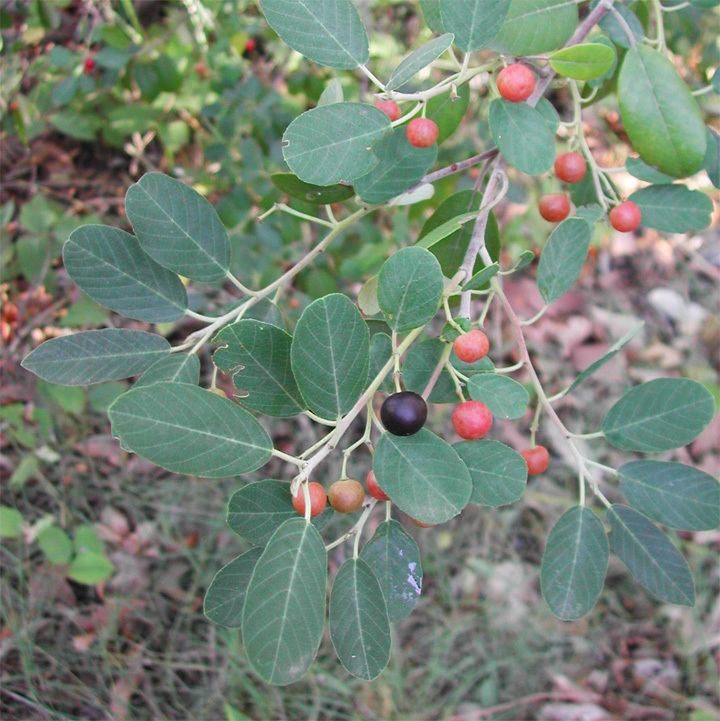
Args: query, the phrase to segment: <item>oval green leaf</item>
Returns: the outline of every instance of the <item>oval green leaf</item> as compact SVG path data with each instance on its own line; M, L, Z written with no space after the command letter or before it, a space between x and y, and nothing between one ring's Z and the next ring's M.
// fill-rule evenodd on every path
M107 580L113 573L114 567L111 561L104 555L100 553L89 551L85 551L80 553L73 559L68 568L67 573L68 578L78 583L86 585L95 585Z
M471 477L473 486L470 502L492 507L497 507L510 504L519 500L525 491L528 474L527 464L520 454L508 446L498 441L485 439L474 441L462 441L454 445L453 447L467 467Z
M103 329L82 332L50 339L42 344L22 360L22 367L51 383L74 386L87 385L112 380L124 379L144 372L160 358L169 354L171 347L164 337L146 332L122 329Z
M304 404L292 372L290 356L292 337L282 329L273 325L250 319L243 319L226 327L215 337L214 341L224 345L213 354L214 364L224 372L232 375L235 386L243 392L240 402L249 408L273 417L290 417L301 412Z
M242 617L242 634L246 654L251 667L265 682L276 685L286 685L301 679L315 658L321 641L325 617L325 602L327 578L327 555L323 540L316 528L301 518L287 521L274 533L257 562L248 587Z
M241 626L244 603L248 585L256 564L262 553L263 548L252 548L234 559L220 569L215 575L205 594L203 608L204 615L214 623L229 628L237 628Z
M210 478L228 477L256 470L270 459L272 443L267 433L254 417L234 403L200 387L183 383L161 382L151 385L132 389L113 402L108 411L112 426L112 434L119 439L124 449L133 452L170 471Z
M628 462L619 468L620 490L631 505L655 521L673 528L696 531L716 529L720 524L720 482L708 474L691 466L678 463L646 460Z
M505 419L516 419L521 417L525 414L529 401L529 394L523 385L505 375L489 373L481 373L472 377L468 383L468 391L471 399L481 401L487 405L495 416Z
M300 392L310 410L324 418L335 419L350 410L365 388L369 364L369 329L354 304L345 295L331 294L315 301L305 309L296 327L291 347L291 359L292 367Z
M518 56L546 53L561 46L570 38L578 23L577 3L573 0L512 0L505 22L491 46L500 52Z
M435 60L447 50L452 45L454 38L453 33L446 33L438 37L434 38L412 52L405 58L400 63L392 72L386 84L386 90L396 90L400 88L413 78L417 73Z
M338 571L331 591L329 607L329 627L331 640L339 659L348 672L357 677L367 681L373 680L384 670L390 659L391 644L390 627L385 600L379 583L370 567L364 560L352 558L345 561Z
M378 157L373 151L373 147L391 128L390 120L384 113L370 105L358 103L342 102L315 108L300 115L289 125L283 136L283 157L290 168L302 181L322 186L328 186L342 181L350 182L368 173L378 162Z
M360 557L372 570L379 582L387 605L387 611L390 622L398 621L410 615L421 595L423 574L419 549L415 541L397 521L391 520L380 524L372 538L363 546Z
M455 34L455 44L466 53L485 47L498 33L504 22L510 5L510 0L440 0L440 14L444 28L449 32Z
M260 0L260 7L268 23L287 45L318 64L341 69L352 69L367 62L369 55L367 34L356 8L350 0Z
M589 509L577 506L565 512L552 529L548 537L541 564L541 590L544 598L553 614L563 620L569 621L578 619L588 613L594 606L603 588L609 559L609 547L603 524L596 514Z
M612 67L615 60L615 53L612 48L600 43L584 43L560 49L551 55L549 61L552 68L560 75L577 80L586 81L602 76Z
M200 373L200 361L196 354L173 353L155 362L134 384L135 388L165 381L198 385Z
M168 322L176 320L183 316L187 307L187 293L178 276L160 265L144 252L135 237L118 228L100 225L86 225L75 230L63 245L63 261L67 272L83 292L98 303L126 317L149 322Z
M378 443L373 463L373 469L380 486L399 508L416 520L432 524L444 523L459 514L468 502L472 491L472 482L468 469L452 447L427 429L423 429L413 436L401 437L384 432Z
M624 125L634 148L645 162L662 172L674 177L686 177L694 173L703 166L707 143L705 126L697 102L669 60L659 52L645 45L639 45L627 51L620 72L618 84L619 108Z
M639 206L642 214L642 225L651 228L670 233L685 233L705 229L710 225L713 206L711 199L705 193L695 190L690 190L683 185L675 184L651 185L635 192L628 198Z
M614 404L603 420L602 430L609 442L620 449L644 452L659 452L681 447L691 442L710 423L715 411L715 404L712 396L706 388L698 382L682 378L659 378L640 385L630 390Z
M278 190L304 202L316 205L322 205L342 202L351 198L356 194L352 186L342 185L321 186L304 182L292 173L276 173L271 175L271 181Z
M203 282L215 282L224 278L228 270L230 259L230 246L227 233L212 205L196 191L179 181L160 173L146 173L140 180L129 188L126 195L126 212L142 249L161 265L193 280Z
M439 133L436 143L440 145L457 130L466 114L469 105L470 93L469 83L458 87L456 97L451 93L443 93L432 98L428 102L426 108L426 117L434 121L438 125Z
M611 525L610 542L611 549L625 564L634 578L655 597L665 602L688 606L693 606L695 602L694 584L691 573L685 559L671 542L653 523L640 513L626 506L614 504L608 512L608 519Z
M379 274L378 301L389 326L398 333L402 334L426 324L431 320L437 311L444 288L443 276L439 262L430 251L415 246L401 249L388 259L383 265Z

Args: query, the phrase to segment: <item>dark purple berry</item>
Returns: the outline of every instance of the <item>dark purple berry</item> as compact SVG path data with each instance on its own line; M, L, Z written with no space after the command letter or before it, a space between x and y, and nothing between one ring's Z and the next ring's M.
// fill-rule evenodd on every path
M427 417L427 406L425 400L418 394L408 391L402 391L389 396L384 402L381 408L381 420L387 431L397 436L408 436L417 433L423 426Z

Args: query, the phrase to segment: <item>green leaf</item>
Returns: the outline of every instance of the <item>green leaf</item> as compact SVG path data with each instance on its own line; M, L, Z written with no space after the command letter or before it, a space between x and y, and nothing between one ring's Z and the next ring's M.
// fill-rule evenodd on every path
M452 446L467 467L471 477L473 486L470 502L492 507L497 507L513 503L520 499L525 491L528 474L527 464L519 453L499 441L483 439L474 441L462 441Z
M443 353L445 345L438 338L432 338L412 345L406 354L402 368L402 376L405 389L419 394L423 393ZM452 378L447 370L443 369L428 399L432 403L456 403L458 398Z
M425 21L432 31L436 33L443 33L445 30L442 21L440 11L440 0L420 0L420 5Z
M493 138L503 156L510 165L529 175L540 175L552 167L555 157L555 140L542 113L526 103L514 103L499 98L490 104L489 123Z
M706 131L698 104L670 61L661 53L645 45L639 45L627 51L620 72L618 84L619 108L624 125L634 148L645 162L666 174L676 177L685 177L694 173L703 166L707 143Z
M369 681L377 677L386 667L390 659L391 643L390 628L386 605L380 585L372 570L364 560L352 557L343 563L334 580L329 602L329 621L330 637L339 659L348 672L357 677Z
M237 628L241 626L243 608L249 582L256 564L262 553L262 548L256 547L238 556L219 570L216 574L207 590L204 598L203 613L212 622L228 628Z
M259 321L243 319L227 326L214 338L215 342L223 344L213 355L214 364L224 372L232 375L235 386L244 392L240 402L252 409L273 417L289 417L300 413L304 405L292 371L290 358L292 337L279 327Z
M610 542L611 549L625 564L634 578L654 596L663 601L680 605L693 606L695 602L694 583L686 561L677 549L663 533L643 515L626 506L614 504L608 512L608 519L611 525Z
M468 383L468 391L471 399L481 401L489 407L494 416L505 419L515 419L520 418L525 414L529 401L529 394L523 385L505 375L488 373L482 373L472 377Z
M439 4L442 23L447 31L455 34L455 44L465 52L477 50L484 47L497 35L505 20L510 4L510 0L440 0Z
M633 388L616 402L604 418L602 430L609 442L620 449L644 452L659 452L681 447L691 442L710 423L715 411L715 403L709 391L700 383L684 378L659 378Z
M545 53L560 47L570 38L578 23L577 3L573 0L512 0L505 22L491 46L500 52L517 56L521 56Z
M541 588L543 596L553 614L563 620L575 620L587 614L594 606L603 588L609 557L609 547L602 521L589 509L579 506L567 510L553 527L548 537L541 564Z
M617 19L614 13L608 12L600 20L599 25L610 37L615 44L626 49L631 47L631 42L624 28ZM643 25L633 11L622 3L616 3L613 8L622 16L630 30L636 42L639 43L644 40L644 32ZM597 6L599 0L594 0L591 6L593 8Z
M367 62L369 55L367 34L356 8L350 0L260 0L260 7L268 23L287 45L318 64L341 69L352 69Z
M9 506L0 505L0 538L19 538L22 534L23 518L19 511Z
M380 160L369 173L355 180L354 187L358 195L367 203L376 204L382 203L399 195L419 182L436 160L438 150L436 144L426 148L416 148L409 143L404 127L398 127L377 142L373 150Z
M248 586L242 618L242 633L247 657L251 667L263 681L276 685L285 685L295 682L303 676L316 656L322 637L325 615L325 602L327 578L327 555L322 537L313 525L300 518L287 521L273 534L258 561Z
M560 75L577 80L586 81L602 76L612 67L616 56L612 48L600 43L584 43L560 49L551 54L549 61L552 68Z
M98 536L93 526L89 524L79 526L75 529L73 542L76 553L88 552L88 551L104 555L105 551L105 546L103 542Z
M287 481L271 480L262 480L245 486L231 496L228 506L227 517L227 524L230 529L251 543L262 546L266 544L274 532L285 521L298 516L292 504L290 485ZM322 514L313 518L313 525L320 529L326 520Z
M708 127L707 134L707 148L704 163L704 168L711 182L716 188L720 188L720 135ZM720 72L716 71L713 79L720 78Z
M172 382L160 382L151 385L133 389L119 397L108 409L113 435L119 439L124 449L133 452L170 471L210 478L228 477L256 470L270 459L272 443L267 433L254 417L234 403L197 386Z
M453 97L453 93L443 93L432 98L427 102L426 111L426 117L434 121L438 125L439 133L436 143L440 145L457 130L466 114L469 105L470 93L469 84L464 84L457 89L457 97Z
M344 101L344 93L342 85L338 78L332 78L322 92L318 100L317 106L327 105Z
M710 475L693 467L678 463L646 460L628 462L619 468L620 490L631 505L655 521L673 528L696 531L716 529L720 524L720 483Z
M302 201L316 205L322 205L342 202L351 198L355 195L354 189L346 185L319 186L304 182L291 173L276 173L271 175L271 181L278 190Z
M215 282L223 279L228 271L230 259L230 247L227 233L212 205L201 195L181 182L165 175L153 172L145 174L140 180L129 188L126 195L126 212L141 246L145 252L161 265L193 280L203 282Z
M672 183L675 179L670 176L660 172L655 168L649 165L639 158L631 157L626 160L626 170L632 176L649 183L660 184Z
M350 410L365 388L369 363L369 331L358 310L346 296L339 294L331 294L312 303L306 308L297 324L291 347L291 357L292 369L302 396L310 410L324 418L336 419Z
M591 225L586 221L578 218L568 218L557 226L550 236L542 251L538 266L537 282L541 294L547 305L560 298L575 283L586 259L593 230Z
M368 374L368 384L375 378L383 367L390 359L392 355L392 342L390 336L385 333L376 333L370 337L370 360ZM379 391L391 393L393 390L393 385L389 373L378 388Z
M87 385L112 380L118 380L142 373L160 358L168 354L171 348L165 338L148 332L120 329L105 329L81 332L71 335L58 337L46 341L24 358L21 366L47 381L63 385Z
M85 551L77 555L70 564L67 574L69 578L83 585L95 585L107 580L112 574L114 570L113 564L105 555L89 551Z
M41 380L38 384L38 389L43 396L49 399L61 407L65 412L77 415L81 414L85 408L86 396L84 390L80 388L51 384Z
M683 185L665 184L646 187L636 191L628 198L640 207L643 226L671 233L682 233L701 230L710 226L713 204L711 200L705 193L695 190L690 190Z
M377 445L373 463L373 469L380 486L399 508L413 518L425 523L438 524L449 520L458 514L469 501L472 490L472 482L467 468L454 449L439 437L425 428L413 436L401 437L386 433L382 435Z
M397 521L391 520L380 524L372 538L364 545L359 557L368 564L379 582L387 605L387 614L391 622L398 621L410 615L421 595L423 573L419 549L415 541Z
M498 263L493 263L478 271L463 287L463 291L476 290L482 289L500 270L500 267Z
M568 388L567 393L569 393L577 387L616 356L618 352L634 338L645 324L641 322L610 347L606 353L583 370L581 371Z
M437 311L444 288L443 277L439 262L429 251L415 246L401 249L388 259L379 272L378 301L389 325L397 333L402 334L424 325L432 319Z
M63 261L68 274L87 295L100 304L129 318L151 322L168 322L182 318L187 307L187 293L178 276L155 262L142 249L136 238L120 229L101 225L85 225L73 232L63 246Z
M174 353L154 363L134 384L134 388L145 386L165 381L198 385L200 374L200 362L197 354Z
M386 90L396 90L400 88L413 78L417 73L435 60L448 50L453 43L454 37L453 33L446 33L429 41L409 54L392 72L386 84Z
M327 186L341 181L350 182L368 173L378 162L379 158L373 151L373 147L391 128L390 120L383 112L367 104L343 102L315 108L300 115L289 125L283 136L283 156L290 169L304 182Z
M57 525L50 525L39 533L37 540L40 548L51 565L64 565L69 563L72 557L73 551L72 541L65 531Z

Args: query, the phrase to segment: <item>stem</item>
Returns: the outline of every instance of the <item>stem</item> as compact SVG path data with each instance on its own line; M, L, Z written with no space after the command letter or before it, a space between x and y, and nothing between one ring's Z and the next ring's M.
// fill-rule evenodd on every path
M373 84L375 84L378 88L384 92L386 88L384 84L364 65L360 65L359 68Z
M227 271L226 276L228 280L240 290L243 294L251 296L255 296L256 292L246 286L229 271Z
M487 160L495 158L499 152L496 148L492 148L458 163L454 163L446 167L425 175L418 184L419 185L431 183L467 169Z
M632 30L625 19L619 11L614 7L610 7L609 10L611 12L615 19L621 27L625 34L631 47L634 48L636 47L636 40Z
M548 305L544 305L539 312L530 318L526 320L521 320L521 325L526 326L534 324L538 320L544 316L547 311L549 307Z
M423 399L427 401L441 374L443 369L448 361L452 348L452 344L446 344L446 345L436 366L422 394Z
M579 439L591 439L600 438L604 437L604 434L601 430L596 432L581 434L579 434L568 432L571 437Z
M301 468L305 465L305 461L302 460L294 456L284 453L273 448L272 455L283 460L287 462L295 465Z
M369 502L369 503L356 523L351 529L334 541L325 546L326 552L340 545L353 536L359 537L362 530L372 510L378 502L374 499Z

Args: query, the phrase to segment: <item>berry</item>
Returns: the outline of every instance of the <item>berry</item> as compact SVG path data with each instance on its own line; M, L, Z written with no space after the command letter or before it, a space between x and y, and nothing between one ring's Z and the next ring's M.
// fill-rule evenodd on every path
M334 482L330 487L328 493L328 498L333 509L342 513L351 513L358 510L363 504L365 497L365 492L362 485L358 481L350 479L345 479Z
M474 440L482 438L490 431L493 421L493 417L489 408L483 402L470 400L472 401L466 401L456 406L452 414L452 423L455 430L463 439Z
M432 120L425 118L415 118L408 123L406 130L406 134L410 144L416 147L423 148L432 146L436 141L439 134L439 130L437 124Z
M94 58L90 56L85 58L83 66L83 73L86 75L91 75L96 67L96 62Z
M374 473L371 469L367 475L366 484L367 482L368 493L374 498L381 501L389 501L390 499L383 491L380 487Z
M497 80L497 87L500 94L504 99L513 102L521 102L527 100L533 92L535 85L535 77L532 71L527 67L520 63L514 63L504 68L498 75Z
M400 118L402 113L400 107L395 101L389 100L377 100L375 103L375 107L387 115L390 120L394 122Z
M459 336L455 340L453 344L453 348L456 355L460 360L466 363L474 363L485 357L488 353L490 344L488 339L485 333L478 329L474 329L469 332Z
M609 214L609 219L611 224L614 229L620 232L631 232L635 230L640 226L642 219L641 211L638 205L632 201L624 201L611 210Z
M583 179L586 173L587 167L586 161L580 153L576 152L568 152L557 157L554 164L555 175L562 181L568 183L576 183Z
M418 394L408 391L402 391L389 396L384 401L381 408L381 420L387 431L397 436L408 436L417 433L423 426L427 418L427 406L425 400Z
M543 445L538 445L522 451L520 455L525 459L528 467L528 473L531 477L545 472L549 466L550 458L548 450Z
M311 509L311 517L315 517L325 510L327 503L327 496L324 488L320 483L314 482L309 482L308 485L310 497ZM305 515L305 495L301 484L296 495L293 497L292 502L293 506L298 513L303 516Z
M565 219L570 214L570 202L568 197L560 192L543 196L540 200L538 205L540 214L547 222L559 222Z
M257 41L253 38L249 38L246 42L244 48L244 52L248 54L252 53L256 50L257 46Z

